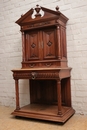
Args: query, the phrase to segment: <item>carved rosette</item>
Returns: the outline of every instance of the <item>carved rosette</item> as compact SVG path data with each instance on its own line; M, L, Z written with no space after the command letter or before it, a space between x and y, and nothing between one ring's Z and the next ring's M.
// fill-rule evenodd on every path
M22 73L18 72L14 72L13 75L14 79L44 79L42 78L51 79L56 79L57 78L58 80L59 76L59 73L57 72L52 72L54 73L50 72L24 72Z

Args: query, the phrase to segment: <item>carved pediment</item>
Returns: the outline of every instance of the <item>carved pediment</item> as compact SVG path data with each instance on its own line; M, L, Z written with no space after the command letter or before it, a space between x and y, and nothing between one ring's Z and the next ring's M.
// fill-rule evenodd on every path
M21 26L27 24L34 23L43 22L47 20L50 20L62 18L65 22L69 19L65 16L58 10L60 8L56 8L56 11L51 10L43 7L41 7L38 5L37 4L36 8L33 9L32 7L28 12L21 16L22 17L15 22Z

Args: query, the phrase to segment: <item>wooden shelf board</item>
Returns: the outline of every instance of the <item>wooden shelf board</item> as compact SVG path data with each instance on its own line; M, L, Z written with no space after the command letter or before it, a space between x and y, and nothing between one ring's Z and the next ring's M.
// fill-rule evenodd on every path
M20 109L20 111L30 112L35 113L42 114L51 115L55 115L59 116L57 115L58 111L58 106L56 105L52 105L38 104L32 104L25 106ZM70 109L66 107L62 107L62 112L63 114Z
M58 115L58 106L56 105L49 105L35 104L30 104L25 106L21 108L19 109L21 110L15 110L12 114L12 115L25 117L39 119L47 120L59 122L64 122L74 114L75 112L72 108L68 107L62 106L62 115Z

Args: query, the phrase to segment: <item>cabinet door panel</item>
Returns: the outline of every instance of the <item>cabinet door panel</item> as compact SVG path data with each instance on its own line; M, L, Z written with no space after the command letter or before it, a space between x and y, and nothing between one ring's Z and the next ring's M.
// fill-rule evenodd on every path
M35 58L35 60L38 59L39 59L39 32L37 31L34 31L26 33L26 59L29 60L34 60Z
M52 29L47 29L42 32L43 34L42 33L43 37L43 58L46 59L55 59L56 57L56 50L57 46L56 42L57 44L56 37L56 29L54 28Z

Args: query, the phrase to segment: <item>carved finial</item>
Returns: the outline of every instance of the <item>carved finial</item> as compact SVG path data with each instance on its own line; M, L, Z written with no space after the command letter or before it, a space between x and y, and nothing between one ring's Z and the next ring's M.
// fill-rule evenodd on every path
M59 9L58 5L57 7L56 5L56 11L60 10Z
M39 6L37 3L36 7L38 8Z
M41 16L40 12L39 14L41 8L39 7L41 6L37 5L36 6L35 10L37 14L34 16L38 17L36 16Z
M22 13L21 18L23 15Z

